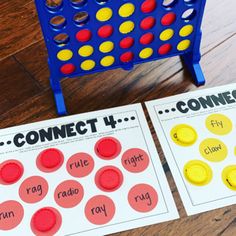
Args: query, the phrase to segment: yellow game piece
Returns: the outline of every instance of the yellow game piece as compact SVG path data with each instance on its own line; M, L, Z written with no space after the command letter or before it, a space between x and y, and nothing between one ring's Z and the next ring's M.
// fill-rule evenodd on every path
M57 58L62 61L67 61L71 59L73 55L72 51L68 49L64 49L60 51L57 53Z
M85 57L87 57L93 54L94 50L92 46L88 45L85 45L81 47L78 52L80 56Z
M81 69L87 71L93 69L95 66L95 62L92 60L86 60L82 62L81 65Z
M167 29L163 31L162 32L160 35L160 40L165 41L166 41L172 38L174 34L174 31L171 29Z
M225 185L232 190L236 191L236 165L233 165L225 167L222 173L222 179Z
M225 144L221 141L217 139L213 138L209 138L204 140L200 143L199 150L202 156L209 161L214 162L218 162L222 161L226 158L228 154L228 150Z
M193 31L193 29L194 29L192 25L186 25L180 29L179 34L181 37L186 37L190 35Z
M189 146L193 145L196 141L198 136L197 133L194 128L188 125L184 124L182 124L175 126L171 131L171 137L173 141L177 144L181 146Z
M181 41L177 46L177 48L179 51L183 51L189 48L191 43L190 40L185 40Z
M114 48L114 43L110 41L105 41L107 42L102 42L104 43L100 44L99 49L102 53L106 53L111 52Z
M134 13L135 7L132 3L127 3L123 5L122 5L119 10L119 14L120 16L126 18L124 17L128 17L130 16Z
M97 10L96 16L97 20L101 21L102 22L108 21L111 17L112 17L113 13L111 9L107 7L103 8L98 11Z
M189 161L184 167L184 175L188 182L197 186L203 186L207 184L211 181L212 177L212 171L208 164L205 163L205 162L198 160L191 160L193 161Z
M106 67L110 66L114 63L115 59L113 56L107 56L103 58L102 59L100 62L101 65L105 67Z
M139 56L140 58L145 59L150 58L148 57L152 56L153 52L153 49L151 48L146 48L142 50L141 50L139 54Z
M131 21L126 21L122 23L119 28L120 33L125 34L127 34L133 31L134 27L134 23Z
M209 116L208 116L205 123L208 130L213 133L217 135L225 135L231 132L233 127L233 125L231 121L227 116L220 114L213 114Z

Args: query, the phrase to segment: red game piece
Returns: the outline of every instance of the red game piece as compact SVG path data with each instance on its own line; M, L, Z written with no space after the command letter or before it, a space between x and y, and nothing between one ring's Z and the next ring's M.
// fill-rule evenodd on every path
M150 33L147 33L141 36L140 40L139 40L141 44L146 45L151 43L154 39L154 35L153 34L149 32Z
M76 35L76 39L81 42L86 42L90 40L92 36L92 35L91 31L87 29L82 29L84 30L80 30Z
M98 33L99 37L103 38L107 38L111 36L113 32L113 27L110 25L106 25L101 27L100 27L98 31Z
M0 179L3 183L8 184L12 184L16 182L20 179L23 174L24 170L22 164L19 162L15 160L10 160L1 164L0 169Z
M47 232L51 230L55 226L57 221L57 217L53 210L52 210L49 208L43 208L39 210L33 215L32 221L33 227L38 231L43 232Z
M126 49L132 47L134 43L134 39L131 37L125 37L127 38L123 38L120 42L120 47L124 49Z
M141 6L141 11L144 13L150 13L155 10L157 3L156 5L156 0L146 0L146 2L145 0Z
M154 17L150 16L145 18L141 21L140 25L141 29L146 30L150 29L155 25L155 21L156 22Z
M125 63L129 62L134 58L134 54L131 52L127 52L123 53L120 57L120 61Z
M173 24L176 19L176 14L172 12L165 14L162 18L161 20L161 24L165 26L169 26L169 25Z
M170 52L172 48L171 44L165 44L163 45L159 48L158 52L160 55L164 55Z
M64 75L68 75L74 72L75 71L75 67L74 64L70 63L63 65L60 69L61 73L66 74Z
M95 151L99 157L103 158L104 159L112 159L116 157L120 152L121 151L121 147L119 141L113 138L107 137L108 138L103 138L98 141L95 146Z

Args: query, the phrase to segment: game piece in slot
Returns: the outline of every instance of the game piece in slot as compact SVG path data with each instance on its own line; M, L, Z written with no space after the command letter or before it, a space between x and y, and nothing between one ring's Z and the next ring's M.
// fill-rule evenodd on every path
M124 53L120 56L120 60L124 63L127 63L133 60L134 56L134 54L133 53L129 51L130 52L126 52Z
M141 11L144 13L150 13L154 11L157 5L156 0L146 0L142 3L141 7Z
M209 165L202 161L198 160L191 160L193 161L189 161L184 167L184 175L187 180L192 184L199 186L203 186L208 184L211 181L212 177L212 171Z
M161 22L161 24L164 26L168 26L174 23L176 19L176 14L174 12L170 12L166 14L162 17Z
M111 41L107 41L103 42L101 45L100 43L99 50L99 51L103 53L107 53L111 52L114 48L114 43Z
M82 57L88 57L92 55L94 51L94 48L90 45L86 45L82 46L80 49L79 47L78 54Z
M124 4L120 7L118 12L121 17L126 18L131 16L131 14L132 16L135 10L135 6L131 3L126 3Z
M181 37L186 37L190 35L190 33L191 35L194 29L192 25L186 25L180 29L179 34Z
M153 52L153 49L151 48L145 48L141 50L139 54L139 57L142 59L146 59L152 56Z
M182 124L175 126L171 131L171 137L173 141L177 144L181 146L189 146L193 145L196 141L198 137L197 133L194 128L188 125L184 124Z
M36 164L39 169L44 172L52 172L58 170L62 165L64 161L64 156L62 152L58 149L54 148L49 148L39 153L38 158L37 156Z
M114 65L115 59L113 56L106 56L102 58L100 62L101 65L105 67L108 67L112 65L113 63Z
M171 51L172 47L172 45L170 44L165 44L159 47L161 48L158 49L158 53L161 55L163 55L167 54Z
M155 18L151 16L149 16L145 18L141 21L140 26L141 29L146 30L153 28L156 22Z
M61 73L65 75L67 75L71 74L75 71L76 67L73 65L75 64L70 63L63 65L60 69Z
M135 26L134 22L132 21L126 21L122 23L119 27L119 29L120 33L125 34L127 34L133 31Z
M110 25L103 25L105 26L101 26L98 30L98 32L97 32L99 37L103 38L107 38L111 36L113 33L113 27Z
M85 42L89 41L92 37L92 34L90 30L88 29L82 29L84 30L80 30L76 35L76 39L80 42Z
M24 170L23 166L19 161L15 160L8 160L0 164L0 184L2 184L7 185L16 183L22 176L24 172Z
M177 48L177 50L182 51L186 50L190 47L191 43L191 41L187 39L185 40L184 40L178 43Z
M151 32L147 33L143 35L140 37L139 42L144 45L146 45L152 43L154 39L154 37L153 33L149 33Z
M50 207L44 207L35 212L31 220L31 228L34 234L39 236L43 236L43 235L47 236L51 236L55 234L60 228L61 227L62 219L60 214L59 211L54 208Z
M117 168L113 166L106 166L98 170L95 176L95 182L98 188L104 191L109 192L117 190L122 185L123 181L123 175L121 171Z
M121 146L120 142L116 139L112 137L106 137L97 141L97 142L95 145L95 152L100 158L110 160L108 159L113 159L119 155L121 151Z
M81 63L81 69L85 71L87 71L92 70L95 66L96 64L93 60L89 59L90 60L86 60Z
M125 37L127 38L123 38L120 42L120 47L124 49L126 49L132 47L134 43L134 39L131 37Z
M230 189L236 191L236 165L232 165L225 167L223 170L222 175L222 179L225 185Z
M166 41L167 41L171 39L174 35L174 31L171 29L167 29L163 31L162 31L159 37L161 39L159 40Z
M104 8L103 8L97 11L96 15L96 19L99 21L104 22L110 20L113 14L113 12L111 8L106 7Z

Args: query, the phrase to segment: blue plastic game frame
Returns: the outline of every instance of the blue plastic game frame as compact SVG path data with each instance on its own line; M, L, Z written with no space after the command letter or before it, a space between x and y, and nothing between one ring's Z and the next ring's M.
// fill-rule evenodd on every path
M126 70L131 70L134 65L155 60L176 56L180 56L183 60L192 75L196 85L199 86L205 84L205 79L200 64L201 55L200 52L200 46L202 35L201 26L206 0L171 0L169 5L163 6L163 0L156 0L157 6L151 13L142 13L141 6L145 0L107 0L85 0L83 4L74 5L72 0L62 0L61 5L54 7L48 7L45 0L35 0L37 10L48 53L48 63L50 71L50 82L54 95L58 114L63 115L67 114L65 103L60 83L61 79L66 77L70 78L117 68L122 68ZM94 49L93 54L87 58L93 60L96 64L94 68L89 71L83 71L80 66L85 59L78 54L78 49L84 45L91 45ZM96 19L96 14L98 10L105 7L110 8L113 13L112 17L109 21L101 22ZM120 7L126 3L131 3L135 6L135 10L133 14L126 18L121 17L118 13ZM113 28L113 33L110 37L106 39L98 37L97 32L99 28L104 25L111 25ZM149 16L155 17L156 22L153 28L146 30L140 29L140 21ZM89 29L92 33L92 38L87 42L79 42L76 38L76 34L83 29ZM135 26L133 30L127 34L123 34L119 32L119 25L126 21L133 21ZM100 44L105 41L112 41L115 46L112 52L106 53L101 53L98 49ZM81 11L88 13L89 19L85 24L80 25L76 24L73 17ZM72 58L67 61L62 61L57 58L58 52L64 49L70 49L73 54ZM168 26L161 24L162 17L170 12L175 13L176 17L175 22ZM134 43L132 47L127 49L120 48L119 43L122 39L128 36L134 38ZM140 44L139 40L142 35L151 31L155 37L153 41L147 45ZM113 65L104 68L99 62L105 55L110 55L114 57L115 61ZM59 28L51 26L50 21L54 16L63 16L65 21L62 27ZM166 29L170 29L174 30L174 34L172 38L164 42L158 36ZM190 24L193 26L193 32L189 35L185 37L180 37L179 32L182 27ZM61 72L60 68L67 63L73 64L76 68L72 73L66 75ZM120 55L130 50L134 55L133 60L127 63L121 62ZM140 51L147 47L153 49L153 53L148 59L141 59L139 56ZM54 37L61 33L66 33L68 36L68 42L61 44L55 43ZM158 48L162 45L167 43L172 46L171 51L165 55L158 54ZM181 51L177 50L178 43L186 39L191 42L190 46L185 50ZM188 10L193 12L187 18L183 19L182 16Z

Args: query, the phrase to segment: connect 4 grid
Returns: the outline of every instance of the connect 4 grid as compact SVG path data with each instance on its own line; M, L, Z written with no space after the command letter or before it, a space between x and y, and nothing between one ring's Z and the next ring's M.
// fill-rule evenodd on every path
M60 84L61 77L71 77L118 68L128 69L132 69L133 65L145 62L178 55L182 56L185 62L192 73L195 80L198 85L203 84L205 80L199 64L200 58L200 54L199 50L201 38L201 32L200 27L206 0L144 0L137 1L131 0L127 1L123 0L118 1L112 0L36 0L36 5L48 52L48 60L51 74L50 78L59 114L65 114L66 110Z

